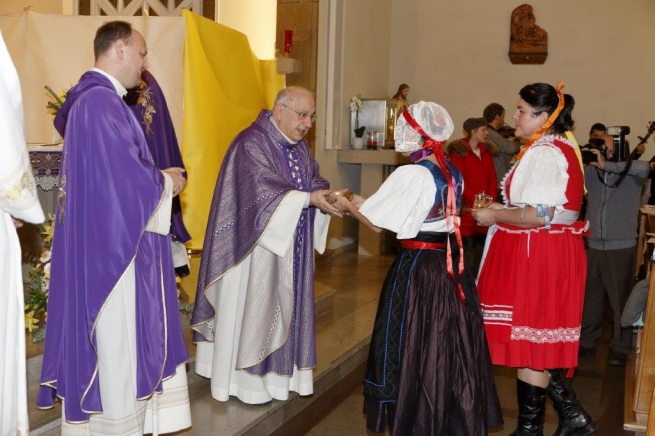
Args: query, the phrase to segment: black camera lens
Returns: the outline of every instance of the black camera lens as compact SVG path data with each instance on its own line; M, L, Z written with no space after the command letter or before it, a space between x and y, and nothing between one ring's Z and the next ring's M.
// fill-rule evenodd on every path
M589 150L582 150L581 153L582 160L583 164L588 164L593 162L597 162L598 159L596 154Z

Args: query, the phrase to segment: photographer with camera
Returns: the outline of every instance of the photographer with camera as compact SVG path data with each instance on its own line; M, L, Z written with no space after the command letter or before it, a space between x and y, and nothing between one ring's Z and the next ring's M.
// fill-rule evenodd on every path
M595 124L590 132L590 143L582 147L582 153L587 193L587 218L590 223L590 234L587 240L587 277L579 355L583 356L595 353L596 343L602 332L604 296L607 292L613 312L613 336L610 342L610 365L623 366L632 347L632 331L621 327L621 316L634 281L637 238L637 222L641 191L649 172L649 163L632 159L626 152L625 135L630 132L627 126L611 127L604 132Z

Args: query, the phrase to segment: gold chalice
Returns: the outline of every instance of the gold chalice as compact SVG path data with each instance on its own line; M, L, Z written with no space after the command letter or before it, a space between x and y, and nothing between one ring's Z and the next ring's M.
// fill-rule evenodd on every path
M485 208L489 206L493 203L493 197L490 196L484 193L484 191L475 195L474 199L473 208L474 209L480 209Z
M353 193L348 189L347 188L345 189L339 190L325 196L326 200L331 204L336 203L336 199L332 196L341 196L346 198L347 200L351 201L353 197Z

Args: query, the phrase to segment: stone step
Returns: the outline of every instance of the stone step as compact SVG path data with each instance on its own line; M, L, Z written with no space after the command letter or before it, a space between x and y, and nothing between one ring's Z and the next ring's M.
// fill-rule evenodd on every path
M333 309L334 301L334 296L336 293L335 289L327 285L320 282L315 281L314 286L315 317L319 317L325 315Z
M306 397L301 397L293 392L287 401L274 401L261 405L247 405L234 398L227 402L217 402L211 396L209 380L195 374L193 370L193 362L188 365L188 377L193 427L175 435L189 435L198 434L194 429L204 429L211 428L214 434L229 435L269 435L307 408L359 366L366 362L370 337L345 352L337 359L329 363L328 367L314 377L314 395ZM48 423L31 422L32 426L31 435L54 436L60 434L60 407L57 405L57 416Z
M58 403L53 409L45 410L38 410L35 406L42 363L42 354L28 359L27 367L28 398L30 425L31 429L30 434L34 436L53 434L59 434L61 422L61 408ZM230 430L241 431L250 427L258 429L261 424L268 428L271 424L260 423L264 417L258 415L266 409L266 414L273 414L279 418L278 414L280 410L287 410L282 416L286 417L296 406L291 406L299 402L303 404L305 399L294 395L286 402L273 402L270 406L246 406L237 401L231 401L227 404L215 402L218 408L225 406L233 410L235 403L247 408L253 408L257 411L254 415L257 419L244 423L242 429ZM315 282L315 310L317 318L328 313L333 309L335 290L329 286L319 282ZM209 395L209 380L197 376L194 371L188 371L190 398L201 398L205 395ZM190 367L195 360L195 346L192 344L188 318L183 316L182 321L188 348L191 356ZM315 380L316 397L320 390L327 390L331 385L324 386L324 382L319 382L324 375ZM243 417L252 417L253 413L246 413ZM225 433L219 432L219 434L243 434L241 433ZM291 414L288 419L295 416L296 412ZM347 370L344 375L348 374Z

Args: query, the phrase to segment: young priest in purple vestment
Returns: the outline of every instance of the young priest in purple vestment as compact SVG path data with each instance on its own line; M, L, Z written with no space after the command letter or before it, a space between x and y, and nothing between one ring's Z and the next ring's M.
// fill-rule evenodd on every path
M196 373L211 378L213 398L226 402L232 394L244 402L254 404L287 399L290 390L306 396L313 393L312 369L316 364L314 317L314 250L322 252L325 246L330 215L342 216L341 210L327 200L332 200L329 182L319 174L319 166L312 156L305 137L316 117L314 97L302 87L287 87L278 94L272 111L262 110L252 125L237 135L224 158L216 186L204 242L197 294L192 323L197 348Z
M63 400L62 434L141 434L145 432L173 432L191 426L185 366L188 356L182 335L170 243L171 200L185 187L184 169L175 167L160 171L154 163L139 122L123 100L126 90L140 84L142 71L146 66L147 46L142 35L125 22L113 21L99 27L94 41L95 67L85 73L70 91L63 107L56 116L55 125L65 141L63 153L54 233L47 332L37 407L52 408L57 397Z

